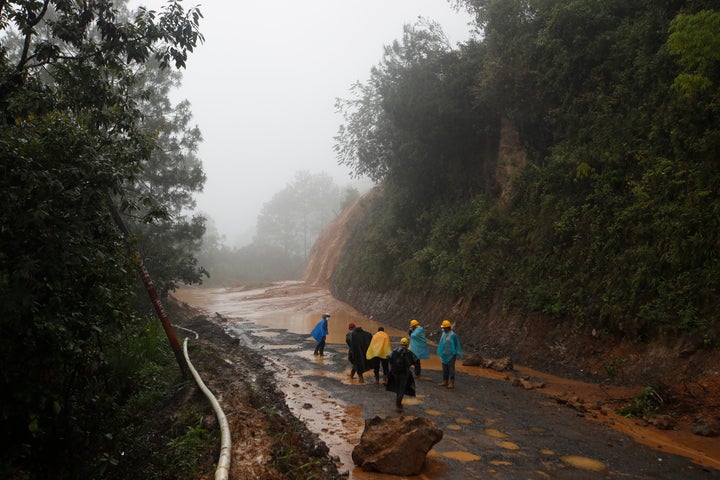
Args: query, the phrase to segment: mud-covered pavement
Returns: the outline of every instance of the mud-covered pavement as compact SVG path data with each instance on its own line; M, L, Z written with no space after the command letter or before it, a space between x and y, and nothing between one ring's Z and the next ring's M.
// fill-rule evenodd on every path
M416 478L439 479L476 478L531 479L604 479L608 478L653 479L720 479L720 439L710 439L688 447L689 456L670 454L684 446L671 440L663 440L663 434L650 427L635 426L635 436L659 449L639 443L619 430L617 422L627 421L629 429L634 426L633 420L614 418L612 412L573 409L543 391L529 391L516 387L501 374L473 367L461 367L454 391L439 387L440 376L437 357L423 363L423 372L417 383L417 398L405 398L404 415L427 416L443 430L444 438L431 450L424 472ZM363 317L322 290L290 283L264 290L244 292L221 289L182 289L175 296L180 300L205 310L223 324L229 334L238 338L241 346L261 351L267 367L274 371L291 410L330 447L331 455L337 457L338 470L356 479L382 479L399 477L363 472L353 466L350 455L362 432L364 420L376 416L397 416L394 406L394 395L375 383L368 371L365 385L350 379L344 339L347 322L353 321L372 333L381 323ZM325 310L332 312L330 341L322 358L313 355L314 342L307 334ZM386 327L395 345L404 332Z

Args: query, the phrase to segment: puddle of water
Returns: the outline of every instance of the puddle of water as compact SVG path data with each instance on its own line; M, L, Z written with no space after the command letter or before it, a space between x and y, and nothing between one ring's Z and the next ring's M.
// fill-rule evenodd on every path
M607 470L607 467L604 463L597 460L586 457L578 456L561 456L560 459L565 463L579 469L591 471L596 472L603 472Z
M298 348L298 346L293 344L266 344L261 347L265 350L286 349L294 349Z
M374 334L379 326L384 326L387 333L394 339L406 336L407 332L387 326L381 321L367 318L351 307L336 300L325 290L318 287L303 286L301 282L280 282L268 287L246 291L224 288L206 288L184 287L174 292L173 296L179 300L200 308L212 315L218 313L229 318L241 318L269 328L281 328L293 333L308 335L308 348L314 348L314 341L309 334L326 310L330 313L328 343L344 345L347 325L351 322ZM300 288L303 293L289 293L289 288Z
M507 461L499 460L493 460L489 462L489 463L494 466L512 466L512 463Z
M546 432L546 428L534 426L529 428L529 431L535 433L542 433Z
M520 446L513 442L507 441L500 441L496 443L496 444L502 448L509 450L515 451L520 449Z
M279 335L279 332L267 330L257 330L253 332L254 337L255 336L265 338L270 338L275 337Z
M457 418L455 419L456 423L463 424L471 424L474 422L470 419L464 418L460 417L462 418Z
M557 453L552 450L546 449L543 449L539 450L539 453L543 455L552 456L557 455L555 454Z
M508 438L508 435L496 429L485 429L485 434L491 437L496 438Z
M464 462L480 461L481 457L480 456L464 451L450 451L446 452L438 452L439 455L445 457Z
M429 415L437 416L444 415L444 413L440 411L432 409L427 409L429 410L425 410L425 413Z
M451 424L446 427L446 428L450 430L457 431L463 430L461 429L463 428L459 425Z

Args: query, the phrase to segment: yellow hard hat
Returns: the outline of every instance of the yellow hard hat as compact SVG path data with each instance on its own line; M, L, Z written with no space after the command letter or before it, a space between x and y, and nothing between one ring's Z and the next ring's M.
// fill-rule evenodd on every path
M441 328L448 328L452 327L452 325L450 321L448 320L443 320L442 325L441 323Z
M409 344L408 339L403 337L400 341L400 344L403 345L407 345Z
M410 321L410 327L415 327L419 325L419 324L418 320L414 319Z

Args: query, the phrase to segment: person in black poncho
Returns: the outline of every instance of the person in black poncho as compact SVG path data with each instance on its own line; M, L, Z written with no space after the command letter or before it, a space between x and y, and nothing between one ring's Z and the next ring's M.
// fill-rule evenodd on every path
M375 363L378 359L366 360L366 353L370 344L372 339L372 335L353 323L349 323L348 327L349 331L346 335L346 342L349 348L348 353L348 360L352 365L350 374L350 378L354 378L356 372L358 376L359 383L364 383L363 373L374 368Z
M419 374L420 368L420 361L416 355L408 349L409 342L407 338L402 338L399 346L387 356L390 369L386 390L396 392L396 409L399 411L403 409L402 400L404 395L415 396L415 382L410 367L414 366L416 374Z

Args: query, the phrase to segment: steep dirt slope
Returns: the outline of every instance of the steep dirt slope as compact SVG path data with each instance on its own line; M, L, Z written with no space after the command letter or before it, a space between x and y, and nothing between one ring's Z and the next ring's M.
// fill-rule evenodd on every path
M363 196L357 199L349 206L321 232L310 253L306 267L302 275L301 280L308 285L329 288L331 276L342 254L344 246L350 236L352 230L364 213L367 205L380 194L382 188L378 186Z

